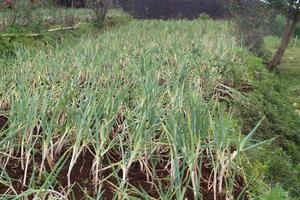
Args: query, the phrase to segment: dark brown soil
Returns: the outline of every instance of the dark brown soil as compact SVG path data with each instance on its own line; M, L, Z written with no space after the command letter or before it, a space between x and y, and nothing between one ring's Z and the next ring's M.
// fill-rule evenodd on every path
M152 197L156 199L160 199L160 195L155 186L160 185L162 186L163 190L162 192L166 192L171 185L171 181L170 169L165 167L170 159L167 153L156 156L161 160L154 166L148 165L148 170L142 169L140 163L136 162L132 164L128 174L127 183L129 188L146 192ZM70 182L72 186L72 193L70 199L82 200L86 198L86 194L94 196L95 187L93 184L92 167L96 153L87 150L82 152L72 170L70 178ZM103 199L112 200L116 193L116 189L122 182L122 169L115 167L108 168L121 160L121 154L114 150L112 150L103 156L101 161L103 170L99 179L104 180L102 185ZM14 157L9 160L5 169L8 174L13 180L12 184L17 193L22 193L28 189L26 185L29 183L35 169L38 169L41 163L42 157L40 153L36 153L30 163L27 171L26 184L22 184L24 177L24 171L21 167L21 163L19 158L21 156L17 153ZM212 170L208 165L203 165L202 168L201 193L203 194L204 200L214 200L214 195L212 189L209 189L208 181L210 177ZM68 173L71 157L69 154L68 158L59 173L56 179L56 184L52 183L56 191L61 191L68 187ZM124 117L121 113L116 116L116 118L111 137L116 137L116 135L122 132ZM236 177L236 186L234 189L234 195L236 199L244 189L244 180L240 177ZM0 130L3 129L8 128L8 118L0 114ZM193 191L190 183L183 183L189 186L185 195L185 199L194 200ZM34 129L34 136L38 136L42 133L42 127L38 124ZM0 196L6 192L8 188L0 184ZM51 168L48 162L45 162L45 170L49 173L51 173ZM218 194L217 199L220 200L225 200L225 194ZM35 146L36 152L40 152L41 146L39 142ZM44 180L36 181L36 186L42 185ZM143 198L134 192L131 195L141 199ZM63 153L55 158L56 163ZM35 177L37 177L38 171L35 171ZM187 176L187 170L184 170Z
M85 192L93 197L94 192L94 188L91 170L94 159L94 154L88 151L84 151L79 157L71 173L71 181L73 194L76 200L85 199ZM139 162L133 163L128 174L128 183L129 187L135 188L140 191L144 190L151 196L156 199L160 198L159 194L156 190L154 185L147 181L147 175L145 171L141 169ZM112 199L116 193L115 189L113 185L120 185L122 172L120 169L110 168L102 172L102 180L107 179L102 186L104 199ZM13 185L15 190L19 193L26 191L27 187L21 184L23 180L24 171L21 169L20 160L14 159L10 159L5 170L11 178L14 178ZM151 180L152 183L156 184L160 183L166 191L170 186L170 175L169 170L165 168L166 162L162 161L155 166L156 167L149 166L150 170L154 176ZM201 186L201 191L205 200L214 200L212 189L208 190L208 182L203 180L208 180L212 170L207 167L203 166ZM59 191L68 186L68 179L67 177L70 159L69 159L60 172L57 178L58 183L54 188ZM103 167L109 166L113 163L120 161L121 157L115 152L111 152L106 154L103 159ZM236 179L237 185L234 190L234 194L236 198L242 192L244 185L243 179L239 177ZM190 200L193 200L193 192L190 186L187 191L185 197ZM33 167L32 165L28 167L27 182L28 183L33 171ZM0 184L0 196L8 189ZM225 194L218 194L217 200L225 200ZM37 165L40 161L41 157L37 155L34 160ZM51 171L48 164L45 169L50 173ZM142 199L143 198L136 194L131 195ZM116 175L110 177L111 173ZM154 174L152 170L154 170Z
M9 128L8 127L8 118L2 115L0 115L0 130L3 129Z

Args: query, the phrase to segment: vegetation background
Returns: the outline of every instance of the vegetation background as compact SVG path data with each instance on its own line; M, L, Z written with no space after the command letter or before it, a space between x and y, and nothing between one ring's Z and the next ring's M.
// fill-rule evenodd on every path
M203 14L193 21L183 19L173 20L137 20L119 10L109 10L104 21L94 9L70 9L53 7L47 2L34 3L20 0L12 9L5 5L0 12L0 83L1 108L0 113L0 191L2 199L29 199L33 197L45 199L97 199L140 198L185 199L299 199L300 193L300 110L300 44L299 40L300 28L298 24L278 72L270 72L265 65L277 49L284 29L286 17L275 11L269 12L252 4L245 6L226 20L214 20ZM144 178L137 179L134 174Z

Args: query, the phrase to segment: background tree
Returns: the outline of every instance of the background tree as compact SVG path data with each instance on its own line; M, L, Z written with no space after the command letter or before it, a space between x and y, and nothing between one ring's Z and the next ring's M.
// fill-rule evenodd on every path
M264 52L262 51L263 45L263 39L266 34L265 26L266 28L270 22L270 10L266 8L265 3L258 0L221 0L223 6L234 25L237 32L238 37L239 41L243 43L243 45L247 46L251 51L263 57Z
M95 8L96 13L97 21L100 26L102 26L103 21L104 22L107 12L108 12L109 0L96 0L95 5L96 3L96 10Z
M95 21L97 25L97 26L102 27L103 24L108 11L109 6L110 4L110 0L88 0L85 2L85 6L94 10L95 14Z
M269 69L274 70L279 66L282 61L282 58L286 49L287 48L292 37L295 31L297 24L300 20L300 0L265 0L268 5L273 8L279 10L287 17L284 34L283 34L281 43L278 49L273 58L269 63L268 65Z

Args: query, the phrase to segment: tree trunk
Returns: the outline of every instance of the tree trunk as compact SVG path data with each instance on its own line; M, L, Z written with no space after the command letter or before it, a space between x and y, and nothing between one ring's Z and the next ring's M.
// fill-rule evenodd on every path
M96 13L97 23L100 27L102 26L106 16L108 9L109 1L107 0L96 0Z
M287 48L292 37L295 31L296 27L297 24L299 20L298 16L295 16L291 15L293 16L288 16L285 28L284 34L282 38L281 43L274 56L272 60L269 62L268 67L270 70L274 70L281 64L284 53Z

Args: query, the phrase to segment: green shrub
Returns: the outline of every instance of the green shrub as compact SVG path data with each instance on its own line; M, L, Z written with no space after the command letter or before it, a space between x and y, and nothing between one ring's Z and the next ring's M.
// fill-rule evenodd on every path
M288 193L279 186L277 186L272 189L272 190L265 194L259 199L262 200L292 200L291 196L290 198L288 194Z
M208 14L204 13L203 13L199 15L198 18L199 19L203 20L207 20L211 18L210 17Z

